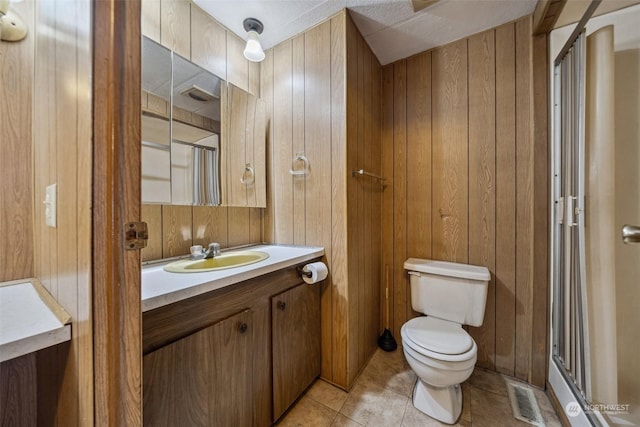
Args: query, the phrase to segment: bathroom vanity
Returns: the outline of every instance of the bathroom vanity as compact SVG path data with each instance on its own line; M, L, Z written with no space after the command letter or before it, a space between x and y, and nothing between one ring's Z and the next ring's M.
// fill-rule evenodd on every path
M169 273L156 266L143 269L143 343L144 425L201 425L240 426L272 424L320 374L320 288L324 282L309 285L304 283L297 268L321 258L324 253L323 248L304 248L280 246L259 246L254 249L269 253L269 259L247 266L205 273Z

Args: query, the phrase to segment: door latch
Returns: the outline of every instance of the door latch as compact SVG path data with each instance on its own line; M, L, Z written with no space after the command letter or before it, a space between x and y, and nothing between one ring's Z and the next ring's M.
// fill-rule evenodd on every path
M148 236L148 228L146 222L130 222L125 224L124 228L125 240L125 250L136 250L145 248L147 246Z

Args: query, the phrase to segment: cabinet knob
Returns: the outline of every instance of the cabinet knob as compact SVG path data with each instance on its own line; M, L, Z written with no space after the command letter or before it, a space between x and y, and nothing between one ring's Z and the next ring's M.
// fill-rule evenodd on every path
M242 333L242 334L246 332L248 328L248 325L244 322L240 324L238 328L240 333Z
M280 310L284 311L286 308L286 303L283 301L278 301L277 304L277 308Z

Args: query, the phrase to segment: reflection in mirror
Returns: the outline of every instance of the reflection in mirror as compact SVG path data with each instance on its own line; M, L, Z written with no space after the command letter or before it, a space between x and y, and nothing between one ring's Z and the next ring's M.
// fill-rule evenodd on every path
M229 83L227 87L227 104L228 118L225 125L226 139L225 143L227 160L226 166L228 179L226 185L226 202L227 206L252 207L266 207L266 111L264 101L257 97Z
M142 141L142 203L171 203L170 149L171 133L169 120L170 112L171 80L171 52L167 49L145 37L142 42L142 127L141 131Z
M221 87L225 85L219 78L174 53L173 58L173 107L172 112L171 179L172 204L201 205L221 205L220 187L220 145L221 113Z
M143 36L142 56L142 203L151 203L194 205L217 205L221 204L220 183L220 166L221 92L227 87L219 78Z

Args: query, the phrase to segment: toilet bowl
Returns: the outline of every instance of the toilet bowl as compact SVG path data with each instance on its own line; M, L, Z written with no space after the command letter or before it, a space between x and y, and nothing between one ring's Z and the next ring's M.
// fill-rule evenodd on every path
M419 410L444 423L454 424L460 416L462 409L462 395L459 384L467 380L473 371L477 357L477 345L460 325L438 319L426 317L420 317L411 320L403 325L401 331L403 350L406 360L418 377L413 394L413 405ZM462 338L466 335L467 340L463 339L444 340L442 346L429 340L422 340L420 334L442 335L442 329L452 329L456 327L459 331L448 338ZM451 345L452 341L460 345L457 349Z
M418 377L413 394L413 403L416 409L444 423L453 424L458 420L462 410L462 394L460 384L469 378L474 368L477 358L477 345L469 334L462 328L463 324L481 326L483 321L487 289L490 278L489 271L484 267L437 261L424 260L411 258L405 262L405 269L409 270L411 281L412 306L414 310L427 315L408 320L401 328L403 352L408 363Z

